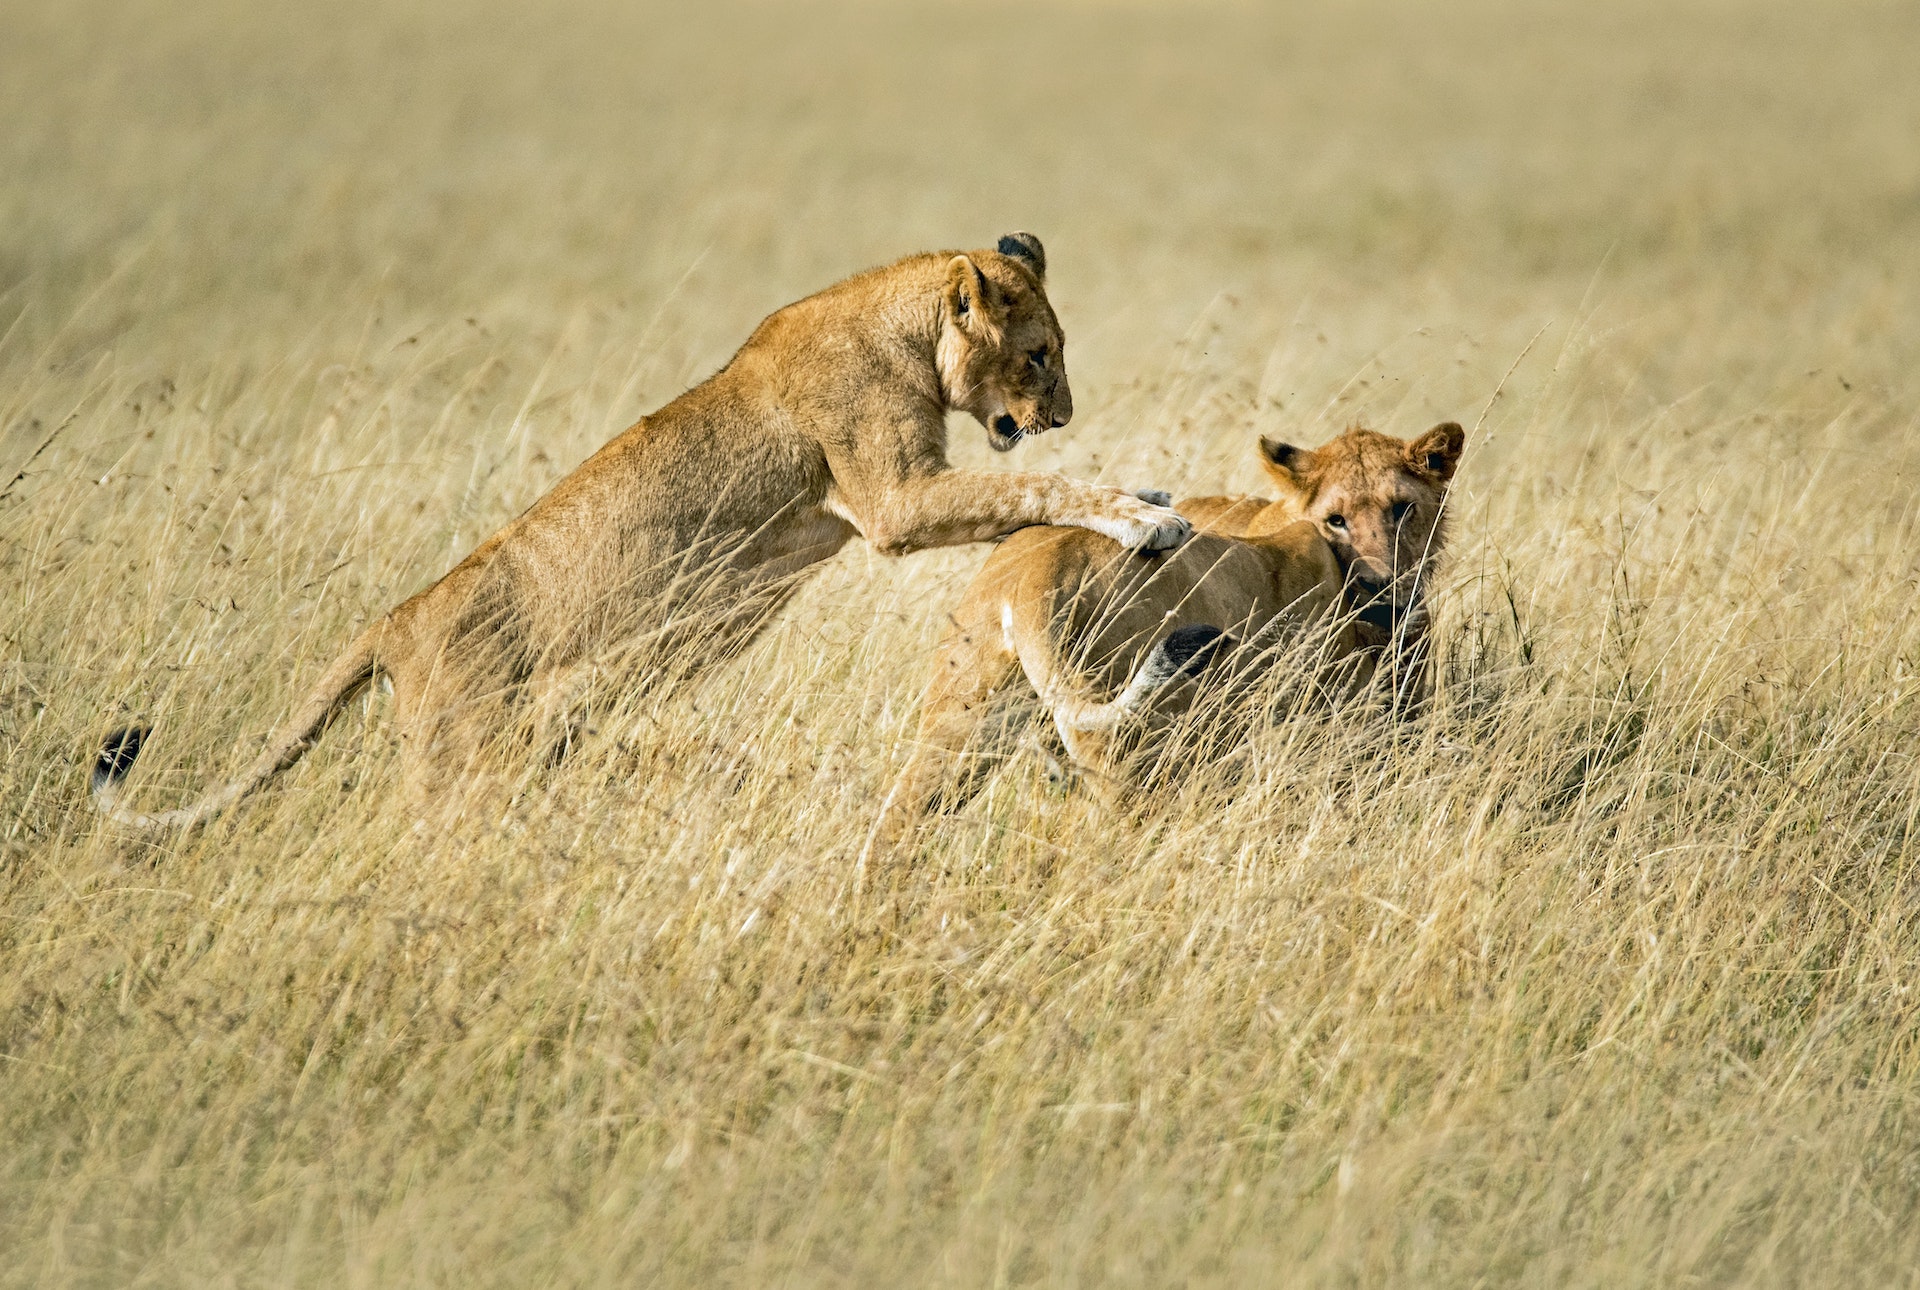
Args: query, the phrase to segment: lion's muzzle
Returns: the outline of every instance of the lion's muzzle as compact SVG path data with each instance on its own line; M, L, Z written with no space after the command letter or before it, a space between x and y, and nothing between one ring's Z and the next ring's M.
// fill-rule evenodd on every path
M1395 591L1401 587L1411 588L1411 578L1397 581L1372 579L1354 570L1348 581L1348 604L1355 617L1360 622L1383 631L1397 631L1403 623L1420 620L1424 608L1416 594L1403 601L1396 599Z

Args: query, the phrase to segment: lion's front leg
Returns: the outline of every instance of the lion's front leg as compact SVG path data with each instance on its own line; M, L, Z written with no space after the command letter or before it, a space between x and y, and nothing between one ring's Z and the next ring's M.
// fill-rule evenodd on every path
M1191 525L1175 511L1118 488L1079 481L1055 474L948 470L924 478L905 480L860 504L843 500L838 507L876 548L889 555L993 539L1033 525L1064 525L1088 528L1115 540L1128 550L1161 551L1180 545L1191 533Z

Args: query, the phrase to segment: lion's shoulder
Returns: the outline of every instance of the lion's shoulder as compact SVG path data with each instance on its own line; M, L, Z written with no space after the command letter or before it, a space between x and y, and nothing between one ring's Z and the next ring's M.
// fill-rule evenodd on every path
M1199 531L1233 537L1242 535L1260 512L1273 504L1271 499L1242 495L1223 495L1182 499L1175 503L1175 509Z

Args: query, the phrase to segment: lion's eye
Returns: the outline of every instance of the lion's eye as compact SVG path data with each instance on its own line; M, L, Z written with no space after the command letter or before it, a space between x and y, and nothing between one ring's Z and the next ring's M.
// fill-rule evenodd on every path
M1345 529L1347 526L1346 518L1342 514L1336 513L1326 516L1326 523L1331 527L1338 529Z
M1413 502L1402 500L1393 503L1390 509L1392 522L1397 525L1404 521L1413 509Z
M1035 368L1043 371L1047 368L1048 352L1044 347L1030 352L1028 358Z

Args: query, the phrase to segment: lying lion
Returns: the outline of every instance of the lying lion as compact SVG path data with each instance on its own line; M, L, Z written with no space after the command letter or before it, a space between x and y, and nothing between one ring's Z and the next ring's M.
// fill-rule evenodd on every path
M298 759L342 706L380 672L389 677L409 778L428 793L467 767L477 748L526 714L563 704L574 674L618 646L644 674L645 656L708 659L740 648L793 592L801 574L859 534L888 555L992 539L1032 525L1077 525L1129 551L1177 547L1191 531L1179 514L1120 490L1051 474L966 472L947 465L945 415L955 409L974 415L997 451L1067 423L1073 413L1060 328L1044 291L1045 253L1037 237L1016 232L987 252L922 254L854 277L770 315L721 371L616 437L429 588L394 608L351 642L247 771L188 806L148 816L115 807L115 798L147 731L138 727L112 735L94 767L95 802L119 822L142 826L189 826L228 806Z
M1066 529L1029 529L1001 543L968 587L934 658L912 755L883 807L868 848L897 841L949 789L952 770L1018 675L1049 713L1069 756L1097 784L1125 786L1123 754L1145 717L1166 717L1193 688L1168 685L1224 655L1257 646L1256 667L1321 630L1321 665L1343 688L1367 684L1385 668L1396 705L1418 704L1428 688L1426 584L1445 543L1445 498L1465 440L1460 426L1449 421L1409 442L1356 427L1312 451L1262 438L1261 461L1280 497L1205 497L1176 504L1201 530L1176 552L1155 558L1128 554L1098 534Z

